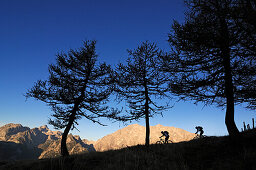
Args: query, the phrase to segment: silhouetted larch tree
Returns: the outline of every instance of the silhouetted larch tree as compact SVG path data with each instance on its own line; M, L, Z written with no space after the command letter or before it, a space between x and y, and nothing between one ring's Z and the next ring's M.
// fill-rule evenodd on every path
M112 91L111 67L105 63L97 64L97 55L95 51L95 41L85 41L84 46L77 50L71 50L66 54L57 54L57 63L49 65L49 73L50 75L48 79L44 81L40 80L26 93L26 97L32 97L42 101L48 104L54 112L53 117L55 118L48 121L57 129L65 128L61 141L61 156L69 156L66 144L67 135L71 129L75 128L75 125L78 125L77 121L83 117L97 123L101 124L98 118L102 117L113 118L115 114L108 112L108 108L105 104Z
M184 24L180 24L176 20L172 26L172 30L169 36L170 45L172 49L170 55L163 56L163 69L167 72L171 73L170 86L172 92L185 100L192 99L198 102L203 102L206 104L210 104L215 103L219 106L226 106L226 114L225 121L228 131L231 136L235 136L239 133L234 121L234 104L241 102L238 97L236 89L246 86L246 82L241 80L245 70L249 69L248 60L251 60L251 56L248 56L241 52L241 45L242 41L241 36L241 31L237 30L237 25L232 16L233 10L236 4L231 0L189 0L185 2L188 8Z
M168 104L157 103L157 99L167 97L167 85L165 80L165 76L159 71L159 57L160 51L154 43L144 42L134 50L128 50L129 56L127 60L127 65L119 64L116 70L116 90L118 93L120 98L126 100L128 104L129 110L128 112L130 116L128 116L130 120L142 118L145 118L146 124L146 137L145 142L146 146L149 146L149 138L150 134L149 117L151 117L157 113L161 113L163 110L168 108Z

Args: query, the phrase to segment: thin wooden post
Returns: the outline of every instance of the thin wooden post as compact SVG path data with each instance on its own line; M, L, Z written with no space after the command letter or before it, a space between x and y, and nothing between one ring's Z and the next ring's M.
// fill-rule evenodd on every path
M254 125L254 118L252 118L253 128L254 129L255 128Z

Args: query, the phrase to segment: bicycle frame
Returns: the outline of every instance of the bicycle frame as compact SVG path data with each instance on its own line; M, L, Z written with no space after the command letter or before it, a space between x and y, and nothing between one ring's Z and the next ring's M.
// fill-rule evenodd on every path
M192 139L200 139L206 137L205 135L200 136L199 134L195 134L197 135Z
M162 138L164 137L158 137L161 139L155 143L157 144L165 144L165 139ZM170 139L169 141L168 139L167 144L169 143L173 143Z

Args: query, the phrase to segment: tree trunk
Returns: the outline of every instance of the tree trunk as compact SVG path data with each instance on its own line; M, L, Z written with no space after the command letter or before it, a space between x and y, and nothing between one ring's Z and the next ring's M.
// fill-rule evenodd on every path
M225 121L229 135L233 136L237 134L239 132L235 124L234 119L234 96L233 87L231 71L230 64L230 60L229 56L226 56L224 60L225 66L224 64L225 74L225 86L226 104L226 112Z
M225 77L225 86L226 104L226 111L225 122L229 135L234 136L236 136L239 132L238 128L236 126L234 119L234 95L232 77L230 65L230 56L228 55L224 57L224 61Z
M223 62L224 70L225 87L226 107L226 111L225 122L229 135L234 136L235 136L240 133L239 132L239 131L235 124L234 117L234 90L232 79L231 64L230 57L231 59L230 51L230 47L229 49L230 43L230 39L226 21L225 22L225 18L221 18L220 20L221 28L221 50Z
M73 124L75 117L75 113L77 112L73 112L70 117L69 120L68 124L65 129L63 135L62 133L61 146L61 154L64 158L65 157L69 156L69 154L66 143L67 137L70 130Z
M233 96L229 95L228 97L227 95L227 106L226 111L225 122L228 132L230 136L236 136L239 132L236 125L234 121L234 100Z
M145 145L148 147L150 143L150 133L149 118L149 100L148 91L147 82L145 78L144 82L145 94L145 100L146 98L145 105L145 116L146 128L146 132Z
M145 145L148 146L149 146L150 142L150 133L149 118L148 107L148 105L146 109L145 107L145 114L146 128L146 132Z
M85 95L85 92L86 86L88 82L88 77L90 76L91 70L90 70L86 79L85 78L85 83L81 91L81 95L79 96L75 102L74 107L72 111L72 114L70 115L68 125L66 127L62 136L61 143L61 154L64 158L65 157L69 156L69 153L67 149L66 142L68 134L75 120L75 116L79 108L79 106L83 99Z

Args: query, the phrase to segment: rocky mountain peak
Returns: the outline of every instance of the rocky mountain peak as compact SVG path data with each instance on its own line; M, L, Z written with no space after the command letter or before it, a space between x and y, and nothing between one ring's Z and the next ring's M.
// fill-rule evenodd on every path
M153 126L157 128L164 127L164 126L160 124L156 124L158 125Z
M82 141L79 135L73 135L74 138L78 141Z
M138 124L132 124L127 126L124 128L129 128L127 129L134 128L139 128L144 127Z
M88 145L93 145L97 142L95 141L86 139L82 139L83 143L87 144Z
M1 127L0 126L1 130L9 129L13 129L12 128L14 129L16 128L20 128L24 127L20 124L18 124L10 123L5 125Z
M11 136L16 134L20 132L23 132L29 129L28 127L24 127L20 124L18 124L10 123L5 125L1 127L0 128L0 139L1 141L5 141L9 139Z
M46 133L47 132L50 130L47 125L42 125L44 126L40 126L39 129L41 131Z

